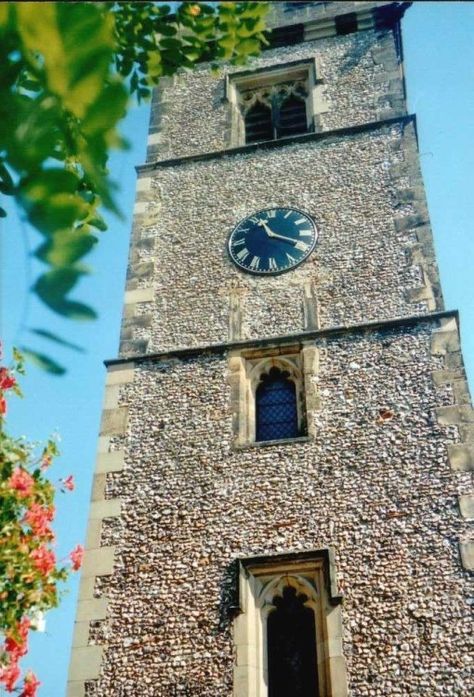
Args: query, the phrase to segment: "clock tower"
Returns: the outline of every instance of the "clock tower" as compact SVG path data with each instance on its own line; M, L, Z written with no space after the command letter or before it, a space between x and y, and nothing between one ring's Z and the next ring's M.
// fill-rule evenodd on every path
M273 28L270 46L246 67L222 66L217 73L207 64L162 82L153 100L147 163L140 165L119 356L107 362L107 380L67 695L73 697L228 697L463 696L474 692L469 660L468 578L474 567L474 545L467 529L474 507L469 477L474 467L474 423L459 344L457 312L444 310L418 158L415 115L407 114L400 26L408 2L272 2L268 24Z

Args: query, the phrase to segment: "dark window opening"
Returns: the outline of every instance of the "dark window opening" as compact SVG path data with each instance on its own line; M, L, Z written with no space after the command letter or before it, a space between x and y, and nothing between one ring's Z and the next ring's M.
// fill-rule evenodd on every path
M256 391L256 441L265 441L295 438L299 436L298 423L296 386L294 382L288 379L288 374L274 367L267 374L263 375Z
M291 96L282 103L280 107L278 133L279 137L285 137L302 133L307 132L307 121L305 101L294 96Z
M306 88L303 82L298 81L293 83L285 83L274 87L270 90L266 88L242 93L241 102L245 128L245 143L253 143L304 134L309 132L306 105Z
M268 140L272 140L274 136L271 109L261 102L256 102L254 106L249 109L245 116L245 133L246 143L250 143Z
M298 594L292 586L286 586L283 591L283 597L277 596L272 600L275 608L269 615L267 621L268 663L268 697L319 697L319 686L316 655L316 632L314 611L304 605L308 598L305 594Z
M304 25L302 24L289 25L291 26L276 27L272 29L267 37L269 41L269 45L264 48L269 49L300 43L304 40Z
M347 13L347 14L336 16L335 21L337 35L346 35L354 32L358 30L357 13Z

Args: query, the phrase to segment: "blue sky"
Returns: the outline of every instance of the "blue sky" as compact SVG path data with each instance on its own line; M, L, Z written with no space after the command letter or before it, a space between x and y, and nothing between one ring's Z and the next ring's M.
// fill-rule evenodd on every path
M65 377L55 378L30 367L24 383L25 400L11 400L8 425L12 432L40 441L57 430L60 434L62 455L52 471L52 479L74 473L78 488L71 494L58 496L58 557L65 556L76 544L84 539L105 375L102 361L117 354L135 177L134 166L144 161L148 113L147 107L133 110L124 124L124 131L134 146L130 151L112 156L111 170L121 189L119 200L127 219L123 222L109 217L109 227L89 261L97 271L77 289L76 297L93 305L99 311L99 320L91 324L70 323L56 318L26 292L37 272L26 251L36 244L34 234L14 211L0 226L0 246L2 273L0 330L8 356L12 345L27 345L52 352L53 347L28 335L27 327L46 327L86 347L88 353L80 354L54 349L54 355L69 368ZM440 269L446 307L460 310L464 357L472 386L474 378L474 275L472 267L474 240L470 229L474 214L473 176L474 166L474 44L474 2L415 2L402 21L409 110L417 114L421 162ZM35 636L25 666L36 670L42 682L41 697L63 697L65 690L78 582L77 576L69 585L61 608L48 614L46 632Z

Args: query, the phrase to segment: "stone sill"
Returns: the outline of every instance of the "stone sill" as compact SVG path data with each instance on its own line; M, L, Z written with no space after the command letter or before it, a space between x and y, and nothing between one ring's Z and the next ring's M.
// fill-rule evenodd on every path
M313 440L310 436L302 436L302 437L283 439L274 440L266 441L259 441L240 444L234 444L233 447L238 450L250 448L257 448L271 446L284 445L298 443L304 443L309 442Z

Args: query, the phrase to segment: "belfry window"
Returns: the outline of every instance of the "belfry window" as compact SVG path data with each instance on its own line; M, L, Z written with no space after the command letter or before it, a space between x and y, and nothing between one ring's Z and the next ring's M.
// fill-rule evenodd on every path
M306 101L308 95L305 81L297 80L266 87L242 91L239 97L240 107L244 118L245 130L245 142L249 143L280 139L289 136L303 134L309 131L307 114Z
M231 137L229 145L234 146L268 141L272 141L313 132L316 128L315 115L326 109L321 93L323 80L316 76L316 57L288 63L281 63L262 70L252 71L241 71L225 76L225 99L229 101L231 106L229 113L231 120L229 132Z
M256 410L256 441L267 441L294 438L299 436L296 388L295 382L289 379L289 373L273 366L269 372L262 375L255 394Z

